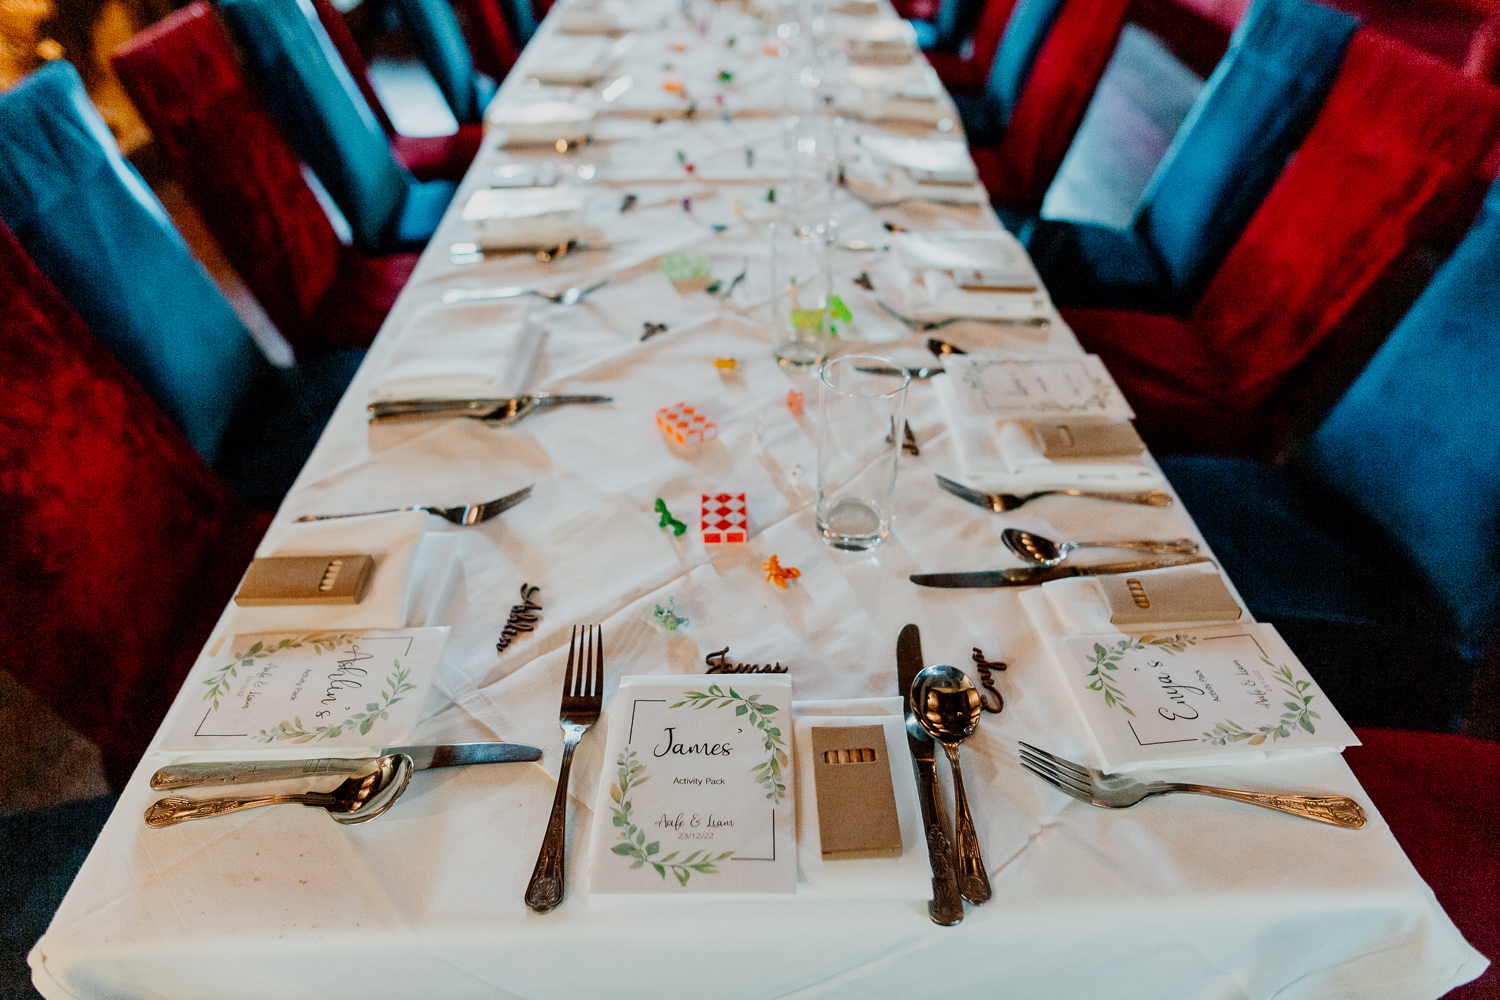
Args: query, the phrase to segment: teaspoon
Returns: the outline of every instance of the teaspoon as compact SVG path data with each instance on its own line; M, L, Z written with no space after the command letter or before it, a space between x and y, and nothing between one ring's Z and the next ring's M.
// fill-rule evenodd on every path
M412 758L404 754L390 754L377 759L374 770L368 774L352 776L329 792L310 792L242 797L192 798L181 796L169 796L152 803L145 812L145 823L154 830L190 820L216 817L239 811L273 804L294 803L326 809L337 823L349 825L365 822L385 812L405 790L414 771Z
M949 665L935 664L921 670L912 681L911 707L922 727L934 739L943 745L952 769L955 795L956 819L954 854L957 862L959 888L963 897L976 905L987 901L992 894L963 784L958 746L976 730L981 714L981 699L973 682L960 670Z
M1074 551L1081 548L1110 548L1140 550L1149 552L1190 554L1198 551L1197 542L1187 538L1168 540L1067 541L1059 542L1034 533L1014 528L1007 528L1002 533L1002 541L1010 551L1028 563L1046 567L1057 567Z

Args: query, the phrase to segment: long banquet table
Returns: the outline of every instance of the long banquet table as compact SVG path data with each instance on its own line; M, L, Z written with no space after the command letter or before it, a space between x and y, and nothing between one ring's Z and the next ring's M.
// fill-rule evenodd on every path
M141 823L159 753L144 758L31 961L36 987L49 998L713 996L719 998L994 996L1037 997L1436 997L1483 970L1337 754L1215 768L1216 784L1348 794L1364 803L1372 822L1355 832L1205 797L1179 796L1116 812L1073 801L1022 771L1014 747L1022 738L1079 760L1087 739L1012 590L926 590L907 582L909 572L1018 565L999 542L1004 525L1043 527L1061 537L1199 537L1187 512L1057 498L995 516L937 490L933 473L955 473L958 459L928 384L913 383L907 408L922 454L902 458L892 538L869 555L832 551L815 533L808 424L791 421L781 403L790 387L815 397L811 380L776 366L756 296L766 279L765 220L780 138L776 60L761 49L768 27L732 5L714 6L706 34L686 25L675 4L642 0L630 7L640 41L606 79L629 73L635 86L594 124L596 142L576 152L506 150L487 142L277 520L308 513L478 501L535 482L534 497L490 523L462 529L431 518L430 531L456 535L461 571L444 619L453 632L413 743L508 739L544 747L540 763L421 771L392 811L363 826L337 826L319 809L274 807L152 831ZM746 898L732 903L690 899L641 909L589 900L586 853L608 719L584 739L573 769L566 898L554 913L536 915L522 901L554 791L561 741L556 712L571 624L603 622L609 700L621 675L702 672L704 655L728 644L736 660L790 663L797 699L864 698L894 693L894 637L906 622L920 624L928 662L968 663L973 646L1006 663L1004 713L986 717L965 750L970 796L995 895L952 929L934 926L920 902ZM444 290L501 285L582 286L607 275L612 282L579 306L541 308L549 332L537 386L613 395L613 406L563 408L502 430L466 420L370 427L364 408L393 351L445 351ZM545 263L522 254L454 264L448 248L473 236L461 208L500 162L591 163L601 247ZM997 227L990 209L909 202L876 210L841 194L841 237L882 241L881 221L917 230ZM700 492L746 492L753 538L706 551L695 529L677 539L657 525L656 497L692 524ZM849 279L881 266L881 255L837 252L838 279L861 338L877 351L918 344ZM750 277L728 302L672 292L655 270L660 253L702 252L725 279L749 261ZM664 447L652 414L681 399L710 406L721 437L686 457ZM1060 318L1049 329L949 328L968 347L1076 354L1080 349ZM496 99L505 108L551 93L527 80L557 36L560 2ZM499 654L494 645L523 581L541 587L542 623ZM671 597L692 623L672 634L650 627L650 607ZM765 583L759 564L772 553L803 575L784 592ZM664 73L681 73L697 105L657 88ZM534 305L513 302L483 307L512 322ZM207 648L214 651L233 627L232 604ZM668 323L666 333L641 341L644 323ZM879 128L850 120L844 139ZM736 372L714 368L713 357L736 357ZM184 690L174 712L200 697Z

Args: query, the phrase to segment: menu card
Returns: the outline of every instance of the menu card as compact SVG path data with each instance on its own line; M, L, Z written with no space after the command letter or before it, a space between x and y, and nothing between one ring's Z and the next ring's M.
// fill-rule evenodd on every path
M404 743L414 729L446 643L449 627L390 630L358 630L237 635L213 658L201 658L184 689L199 696L176 714L160 749L173 752L270 750L283 757L292 747L321 755L326 749L382 747Z
M1199 763L1202 758L1293 750L1338 750L1360 742L1271 624L1249 623L1159 634L1071 636L1057 640L1057 651L1065 682L1099 748L1103 770L1123 770L1141 764Z
M972 354L945 358L945 368L952 380L963 412L970 416L987 416L1015 420L1043 420L1064 417L1089 417L1112 420L1132 420L1134 413L1099 358L1091 354L1080 358L1043 357L1005 354Z
M593 826L591 885L592 893L793 893L797 884L791 762L791 683L787 677L737 677L731 682L708 677L624 677L611 710L604 773Z

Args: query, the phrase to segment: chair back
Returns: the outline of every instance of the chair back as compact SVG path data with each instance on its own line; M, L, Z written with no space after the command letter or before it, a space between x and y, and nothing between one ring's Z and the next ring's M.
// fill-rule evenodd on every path
M1192 303L1231 247L1312 124L1339 69L1346 46L1359 24L1353 17L1308 0L1256 0L1232 35L1228 51L1208 79L1147 187L1133 225L1158 256L1178 302Z
M192 254L152 191L122 155L71 65L60 60L43 67L0 96L0 215L28 254L207 461L215 462L233 411L267 362L217 287Z
M369 65L343 17L328 0L310 0L319 21L374 116L389 137L398 134L373 86L369 76Z
M503 81L518 58L520 47L516 43L501 8L502 0L455 0L454 9L467 42L475 67L497 81Z
M462 124L478 124L482 119L485 107L494 93L494 81L478 75L459 24L447 0L396 0L396 6L424 61L458 122Z
M997 47L985 85L985 95L1000 111L1000 121L1008 125L1037 56L1067 0L1015 0Z
M220 9L246 63L246 70L292 148L310 166L347 219L359 246L378 253L392 238L413 179L397 162L385 133L319 21L310 0L223 0Z
M303 176L300 161L277 132L274 122L246 83L229 40L206 3L198 0L134 37L112 55L112 64L134 106L151 130L171 172L238 273L299 355L326 347L318 331L307 323L336 278L346 251Z
M0 627L6 668L101 749L111 781L120 786L148 744L249 561L259 533L246 510L25 254L10 230L0 224L0 453Z
M1309 446L1310 469L1379 523L1425 577L1450 611L1462 653L1477 660L1493 635L1500 612L1500 405L1500 338L1496 332L1500 298L1500 186L1492 187L1474 226L1383 346L1316 432Z
M936 43L934 47L940 51L957 51L962 44L974 31L985 6L985 0L942 0L935 19Z
M535 16L530 0L497 0L511 40L518 48L524 48L530 41L537 27Z

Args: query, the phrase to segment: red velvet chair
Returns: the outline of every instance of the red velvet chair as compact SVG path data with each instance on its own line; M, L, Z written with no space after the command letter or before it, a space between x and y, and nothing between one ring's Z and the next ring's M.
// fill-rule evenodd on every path
M1478 979L1447 994L1448 1000L1500 1000L1500 744L1470 737L1391 729L1358 729L1363 746L1346 749L1344 757L1417 870L1469 943L1492 961L1490 968Z
M972 147L971 154L993 203L1020 212L1036 212L1064 158L1114 50L1131 0L1065 0L1048 34L1034 58L998 145Z
M976 93L982 89L989 73L998 47L1016 0L988 0L970 39L968 49L961 54L931 51L925 54L947 89L952 93Z
M0 416L0 628L5 667L101 749L112 784L122 785L152 737L250 559L265 522L257 522L30 261L8 228L0 229Z
M244 79L227 37L207 5L198 1L136 36L112 56L113 66L132 101L154 134L173 174L242 278L298 355L311 355L336 347L364 347L370 343L418 261L416 253L371 257L341 243L302 173L301 165Z
M454 0L453 7L468 43L476 68L502 82L520 55L521 48L511 34L497 0ZM545 16L545 10L537 13L538 19Z
M1268 457L1284 444L1313 397L1336 392L1333 373L1357 369L1360 328L1379 296L1426 241L1455 240L1471 222L1493 169L1484 164L1500 133L1500 91L1465 78L1455 68L1365 28L1354 37L1322 113L1186 319L1117 310L1063 309L1064 316L1087 349L1100 354L1137 412L1138 426L1155 451Z
M438 136L407 136L397 132L370 81L368 64L343 18L328 0L311 0L320 21L369 106L389 138L397 159L419 180L461 180L482 144L483 124L460 125L456 133ZM483 60L466 23L461 18L476 66L499 82L514 61L514 55L499 74Z

